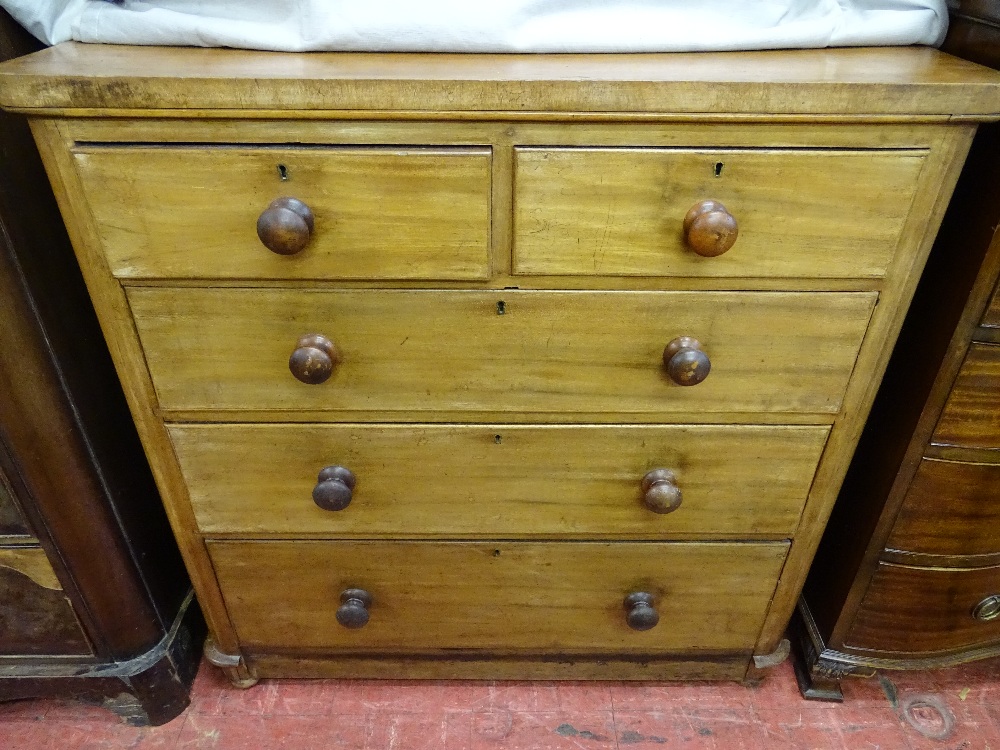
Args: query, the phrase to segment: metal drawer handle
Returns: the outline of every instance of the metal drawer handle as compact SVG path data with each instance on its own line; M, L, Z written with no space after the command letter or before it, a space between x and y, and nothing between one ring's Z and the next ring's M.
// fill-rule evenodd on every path
M992 595L985 598L976 605L972 611L972 616L978 620L983 621L990 621L1000 617L1000 596L996 595Z

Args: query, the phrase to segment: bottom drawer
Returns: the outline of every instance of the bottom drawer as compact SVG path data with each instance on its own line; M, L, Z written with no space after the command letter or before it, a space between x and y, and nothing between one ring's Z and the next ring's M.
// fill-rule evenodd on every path
M946 569L903 566L880 562L845 645L853 649L919 655L950 652L1000 641L1000 598L993 598L1000 593L1000 567Z
M405 542L215 541L208 544L227 606L243 647L251 651L285 650L424 651L486 648L496 652L581 652L621 653L750 651L754 646L787 551L787 543L769 543ZM367 624L354 630L343 626L336 619L342 591L361 588L371 594ZM630 628L626 618L625 597L638 592L650 594L660 623L645 632ZM652 614L640 604L631 610L638 621ZM352 605L348 614L358 616L358 605Z

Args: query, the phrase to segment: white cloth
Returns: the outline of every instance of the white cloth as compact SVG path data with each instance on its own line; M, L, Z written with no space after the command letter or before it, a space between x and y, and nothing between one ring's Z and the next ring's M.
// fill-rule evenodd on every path
M883 45L941 44L947 27L945 0L187 0L185 0L0 0L0 4L41 41L52 44L67 40L100 43L231 47L283 51L620 52L689 51Z

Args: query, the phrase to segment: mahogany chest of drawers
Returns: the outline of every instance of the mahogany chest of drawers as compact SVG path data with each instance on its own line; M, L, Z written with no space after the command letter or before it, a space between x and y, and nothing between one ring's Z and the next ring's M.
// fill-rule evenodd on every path
M213 659L246 684L261 676L745 678L779 657L784 630L977 122L1000 112L1000 76L926 49L627 56L288 55L220 50L165 50L65 45L0 69L0 104L28 112L211 630Z

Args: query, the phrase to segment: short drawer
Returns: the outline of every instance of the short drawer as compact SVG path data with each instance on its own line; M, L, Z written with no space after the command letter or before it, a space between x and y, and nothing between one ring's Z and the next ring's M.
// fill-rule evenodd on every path
M881 277L894 253L913 198L924 157L924 151L718 150L636 148L517 148L515 153L514 228L513 268L516 274L737 277ZM716 257L703 257L694 251L683 221L691 208L707 200L719 201L735 221L737 240L730 250ZM715 225L709 222L703 231L710 233Z
M972 343L931 438L931 443L971 448L1000 449L1000 346L996 345Z
M173 424L168 427L201 531L210 534L322 534L343 537L457 535L465 538L568 535L655 537L693 535L792 536L828 433L826 427L670 426L364 425L223 425ZM349 475L318 480L319 471L336 465L349 469L355 480L352 489ZM654 475L643 485L647 472L666 469L674 476ZM314 489L324 508L313 501Z
M871 293L516 292L356 291L132 288L128 295L161 407L171 410L284 410L408 412L417 415L439 412L548 413L613 415L616 422L629 421L622 415L691 412L837 412L877 295ZM681 337L697 338L712 368L702 383L691 386L678 385L663 363L666 344ZM288 358L298 350L297 361L336 363L325 382L307 385L291 375ZM319 354L316 341L301 336L321 333L335 349L334 355Z
M162 278L441 279L480 279L488 277L491 151L487 148L219 147L93 147L78 148L73 154L112 273L122 279ZM257 234L257 220L274 199L288 196L306 203L313 215L313 231L306 247L292 255L277 254L266 248Z
M925 458L921 462L886 545L889 549L926 554L953 555L971 555L1000 553L1000 464L959 463Z
M918 655L942 653L1000 642L1000 567L972 568L929 568L880 563L862 603L853 627L845 642L850 648Z
M567 651L612 653L752 651L787 551L787 544L549 542L545 543L311 542L209 542L208 546L232 622L243 648L405 652L474 649L519 652ZM353 589L369 593L368 622L362 628L343 627L336 617L344 592ZM626 596L646 592L660 623L645 632L632 629L627 622ZM363 620L358 606L349 604L343 615Z

